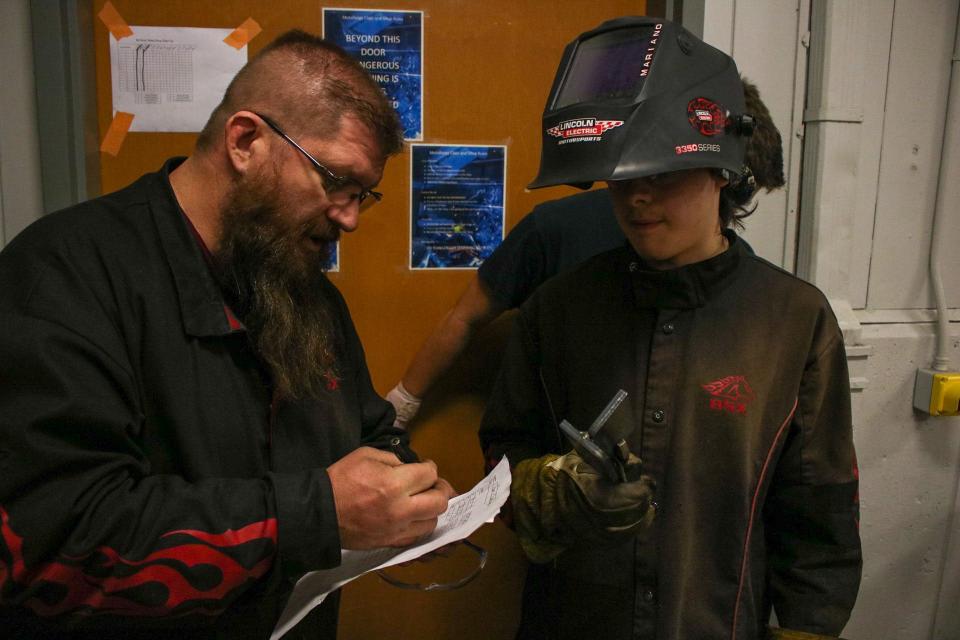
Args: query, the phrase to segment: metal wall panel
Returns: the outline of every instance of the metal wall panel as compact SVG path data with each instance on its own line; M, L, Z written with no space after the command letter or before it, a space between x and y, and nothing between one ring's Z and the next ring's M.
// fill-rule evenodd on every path
M828 0L814 0L811 7L809 64L804 115L804 144L797 266L797 274L813 282L841 307L847 308L852 267L853 223L860 174L859 153L863 127L862 100L863 70L866 66L866 54L863 44L869 37L861 16L870 9L868 0L852 0L842 3L833 3Z
M714 46L732 55L735 17L738 4L737 0L704 0L702 10L703 20L702 39Z
M793 271L796 235L796 216L799 187L800 139L795 135L800 129L805 55L798 56L799 38L806 29L808 0L719 0L704 3L704 40L729 53L736 59L740 72L757 85L783 137L785 170L788 180L787 187L772 193L757 196L757 213L746 220L744 235L760 256Z
M799 36L806 31L807 14L797 0L737 0L734 18L733 54L742 73L757 85L783 138L784 170L789 182L785 188L757 197L758 208L755 215L747 219L744 235L761 256L792 271L796 233L796 214L799 189L799 171L792 171L800 162L800 139L793 134L801 126L803 84L797 84L797 77L803 79L804 73L798 73L797 64L805 65L805 55L798 58ZM802 98L795 107L798 92Z
M916 0L908 3L896 3L894 15L882 142L877 206L867 300L868 307L874 309L928 308L934 304L928 282L928 260L942 142L948 83L958 6L957 1ZM941 265L948 306L960 307L960 251L946 251ZM950 219L940 226L949 237L946 247L960 247L960 203L953 203L946 213Z
M849 301L854 308L862 310L866 305L879 181L882 135L885 124L885 104L888 87L887 71L890 60L890 46L893 26L894 0L874 0L870 6L870 11L862 12L861 19L865 24L869 37L864 40L866 66L863 71L862 100L859 106L863 114L863 133L860 137L859 177L857 183L856 206L853 222L853 252L850 272Z
M31 0L31 6L36 92L41 97L37 105L44 212L48 213L99 195L99 140L97 134L96 107L94 96L93 24L94 16L91 5L73 0Z
M41 216L42 212L39 153L36 118L36 98L33 74L33 58L31 48L29 7L26 0L4 0L0 5L0 75L3 79L3 87L0 95L0 190L3 200L0 210L0 247L7 243L28 224Z

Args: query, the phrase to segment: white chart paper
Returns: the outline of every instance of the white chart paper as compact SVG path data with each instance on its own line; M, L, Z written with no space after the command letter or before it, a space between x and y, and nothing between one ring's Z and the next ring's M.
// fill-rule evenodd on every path
M341 566L332 569L308 573L299 580L271 636L271 640L278 640L311 610L323 602L328 594L366 573L413 560L429 552L467 537L487 522L492 522L509 495L511 476L509 464L505 456L494 469L470 491L450 500L447 511L439 517L437 527L431 535L419 544L405 548L384 548L367 551L341 550Z
M223 42L233 29L132 26L133 35L118 41L110 37L110 51L113 110L135 114L130 131L137 132L199 132L214 109L220 102L231 79L247 61L247 46L236 49Z

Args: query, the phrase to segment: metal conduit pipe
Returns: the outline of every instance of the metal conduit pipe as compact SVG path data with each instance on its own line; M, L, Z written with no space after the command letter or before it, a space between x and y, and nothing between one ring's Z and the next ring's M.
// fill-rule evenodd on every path
M960 173L960 65L960 12L958 16L951 66L937 193L933 220L929 267L931 283L935 299L937 314L937 330L936 351L932 367L936 371L949 371L949 322L946 297L940 272L939 257L945 243L940 227L946 224L951 213L956 214L960 201L960 182L956 178Z

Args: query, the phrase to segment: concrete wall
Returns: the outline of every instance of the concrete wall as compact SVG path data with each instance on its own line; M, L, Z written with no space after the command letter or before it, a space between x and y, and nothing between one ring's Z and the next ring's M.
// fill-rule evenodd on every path
M921 640L925 639L950 640L960 639L960 591L956 590L960 567L956 550L948 551L949 537L956 525L958 469L960 465L960 418L930 418L914 412L910 403L916 367L927 367L934 349L933 328L930 323L865 324L861 341L872 349L865 368L868 378L864 391L854 394L855 436L861 473L861 531L864 548L865 568L859 600L843 637L853 640ZM951 360L955 368L960 366L960 327L952 323ZM941 626L935 635L932 630L937 620Z

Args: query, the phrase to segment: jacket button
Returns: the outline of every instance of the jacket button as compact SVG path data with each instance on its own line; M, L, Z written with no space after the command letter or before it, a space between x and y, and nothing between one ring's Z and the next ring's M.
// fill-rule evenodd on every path
M664 334L672 334L675 329L675 325L671 322L667 322L662 325L662 330Z
M662 423L665 418L665 411L657 409L652 412L652 418L654 422L658 423Z
M639 268L639 264L634 261L629 263L628 269L632 274L632 272L636 272Z
M652 590L648 589L643 592L643 597L644 601L648 602L652 602L654 599L654 593Z

